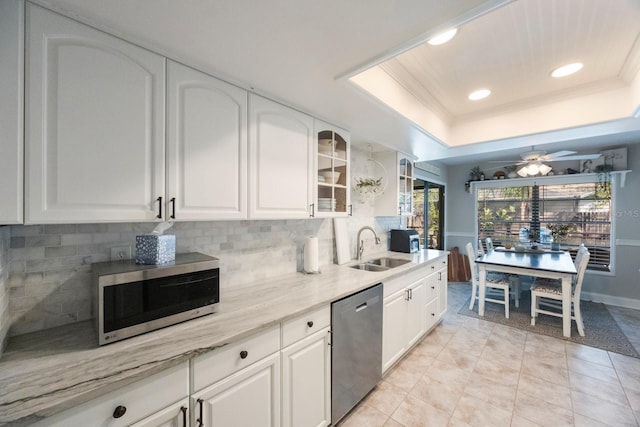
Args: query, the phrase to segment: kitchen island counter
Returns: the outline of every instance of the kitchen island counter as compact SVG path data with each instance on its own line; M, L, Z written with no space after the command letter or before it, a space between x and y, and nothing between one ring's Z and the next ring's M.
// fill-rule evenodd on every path
M99 348L91 320L11 338L0 362L0 425L27 425L105 394L109 392L181 363L191 358L252 335L279 323L362 290L392 277L405 274L423 264L432 262L447 255L446 251L424 250L414 254L384 252L369 256L400 258L411 260L406 264L386 271L372 272L349 268L351 264L322 266L322 274L307 275L302 273L292 273L251 283L222 287L219 312L101 347Z

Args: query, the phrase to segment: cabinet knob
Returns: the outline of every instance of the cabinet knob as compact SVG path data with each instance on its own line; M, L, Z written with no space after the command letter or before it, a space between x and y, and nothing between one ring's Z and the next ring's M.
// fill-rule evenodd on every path
M248 355L248 352L246 350L242 350L240 353L240 357L241 359L245 359Z
M309 321L308 320L307 325L309 328L313 327L314 323L313 321Z
M431 286L431 289L435 289L435 286Z
M120 418L126 413L127 409L125 406L120 405L116 407L113 413L113 418Z

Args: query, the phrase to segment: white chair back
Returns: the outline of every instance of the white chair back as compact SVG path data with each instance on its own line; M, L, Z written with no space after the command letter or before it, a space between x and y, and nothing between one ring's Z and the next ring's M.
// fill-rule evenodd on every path
M484 251L483 244L481 239L478 239L478 256L480 256L484 255Z
M586 248L583 245L580 249L582 250L582 254L580 259L580 263L577 267L577 272L574 290L574 302L580 300L581 289L584 276L586 271L590 256L590 254Z
M493 243L491 238L487 238L485 239L486 243L486 246L487 252L493 251L494 249Z
M582 257L585 252L588 252L584 244L582 242L579 247L574 260L574 264L577 270L580 263Z
M473 247L472 243L466 243L466 249L469 260L471 274L472 286L478 286L478 275L477 266L475 262L476 256Z

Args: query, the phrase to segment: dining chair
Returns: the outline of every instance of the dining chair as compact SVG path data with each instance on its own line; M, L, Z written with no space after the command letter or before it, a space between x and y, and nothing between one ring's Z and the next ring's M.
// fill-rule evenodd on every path
M511 289L510 294L513 296L516 308L519 308L520 286L520 277L517 275L504 273L494 272L487 272L487 278L496 281L501 281L508 280L511 284ZM491 238L486 238L485 240L487 247L487 252L494 251L494 246ZM482 248L482 241L483 240L479 239L479 251L478 255L480 256L484 254L484 251L480 252Z
M548 281L541 281L534 283L531 289L531 325L535 326L536 319L539 313L558 317L562 317L562 287L558 280L550 280ZM584 276L590 256L590 254L584 245L581 245L576 256L577 266L577 274L572 284L571 307L571 319L576 321L578 332L580 336L584 336L584 326L581 314L580 305L581 289ZM560 311L552 311L540 308L540 305L548 306Z
M494 250L494 246L491 238L487 237L485 240L486 244L486 248L487 252L493 251Z
M509 302L510 280L506 279L495 279L486 277L485 284L486 284L485 301L501 304L505 305L505 317L509 319ZM479 275L477 266L475 262L476 256L472 243L466 243L466 249L469 261L471 272L472 290L469 310L473 310L474 303L478 299L479 289ZM501 299L498 298L502 295Z
M478 239L478 256L481 256L485 254L482 241L482 239Z

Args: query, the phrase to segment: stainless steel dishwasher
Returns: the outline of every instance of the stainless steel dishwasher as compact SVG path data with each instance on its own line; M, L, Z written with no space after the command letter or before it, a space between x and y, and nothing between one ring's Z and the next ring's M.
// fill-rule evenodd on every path
M332 329L332 424L336 425L358 402L372 390L381 379L382 365L382 349L383 287L381 283L367 289L332 303L331 319Z

